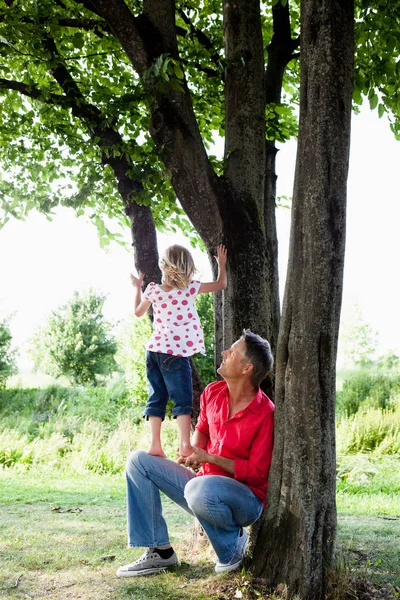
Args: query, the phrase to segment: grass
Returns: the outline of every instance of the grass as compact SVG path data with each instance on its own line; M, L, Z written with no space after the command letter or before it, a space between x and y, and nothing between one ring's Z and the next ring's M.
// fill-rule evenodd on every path
M127 580L115 578L116 566L134 560L142 551L126 549L125 488L123 477L89 474L84 477L53 473L51 480L48 473L18 472L14 470L2 470L0 477L0 557L2 565L0 580L0 598L38 598L60 600L79 598L98 600L117 598L145 598L149 600L160 598L210 598L208 586L215 578L209 550L192 558L190 547L192 532L192 520L171 502L165 501L165 514L170 526L171 540L179 554L182 564L178 570L147 579Z
M348 567L352 568L353 572L376 582L381 585L389 584L394 587L400 586L400 517L371 516L339 515L338 524L338 552L343 556Z
M134 560L142 551L126 549L125 484L123 475L75 474L45 469L30 470L2 469L0 475L0 598L15 599L33 598L43 600L82 600L146 599L227 600L234 597L237 589L242 590L243 575L239 573L221 577L214 575L212 551L208 548L193 551L191 518L165 498L164 505L172 541L181 561L181 568L153 577L134 580L119 579L115 575L116 566ZM399 501L393 505L396 512L389 518L390 508L372 510L375 494L357 494L350 490L342 490L338 496L339 517L338 522L338 553L351 575L370 579L378 584L400 586L400 518ZM243 593L243 598L251 597L251 584ZM381 493L382 506L385 494Z
M213 553L209 547L193 548L191 519L170 501L164 501L172 541L181 561L181 568L155 577L133 580L116 579L115 572L118 565L133 561L143 550L126 550L125 485L123 473L126 457L133 447L148 447L149 427L140 417L141 408L133 404L130 393L116 386L109 389L70 389L54 386L41 390L7 390L0 394L0 598L32 598L46 600L85 600L144 599L229 600L241 596L246 600L274 598L245 572L216 577L213 568ZM338 509L338 562L342 567L333 574L334 595L329 596L330 600L393 598L388 589L400 591L400 410L385 411L370 407L348 418L341 417L338 421L337 503ZM175 421L166 418L162 432L164 448L170 458L176 457L177 430ZM384 587L381 595L370 595L368 581ZM368 587L364 595L352 585L356 578Z

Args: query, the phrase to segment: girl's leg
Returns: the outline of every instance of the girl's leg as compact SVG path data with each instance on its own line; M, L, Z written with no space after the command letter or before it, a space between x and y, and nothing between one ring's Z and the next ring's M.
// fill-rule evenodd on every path
M167 457L162 449L160 433L161 435L161 429L162 421L161 417L153 416L149 416L148 419L149 419L151 438L151 443L148 452L148 454L165 458Z
M180 440L179 451L179 456L189 456L192 452L190 441L191 423L191 415L186 414L182 414L177 416L177 421L179 433Z
M144 416L150 421L151 443L148 453L155 456L166 457L162 449L160 436L162 420L165 416L166 407L168 399L168 391L164 382L160 366L163 360L167 355L152 352L148 351L146 357L146 370L149 383L149 396L144 413Z
M174 402L173 415L177 420L180 437L180 442L179 451L182 456L187 456L191 454L190 437L192 409L192 390L191 367L188 357L181 357L171 356L163 361L162 370L163 377L169 396Z

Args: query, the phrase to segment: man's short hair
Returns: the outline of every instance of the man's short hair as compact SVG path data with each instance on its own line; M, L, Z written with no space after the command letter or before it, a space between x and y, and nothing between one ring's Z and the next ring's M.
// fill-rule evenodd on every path
M252 384L256 387L260 386L261 381L265 378L272 369L273 363L273 358L269 342L265 339L247 329L244 329L241 338L245 341L246 349L245 354L248 362L252 364L253 368L251 379Z

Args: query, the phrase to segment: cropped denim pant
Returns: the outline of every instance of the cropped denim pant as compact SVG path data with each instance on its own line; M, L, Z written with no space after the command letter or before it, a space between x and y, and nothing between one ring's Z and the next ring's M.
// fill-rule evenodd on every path
M262 502L246 485L231 478L217 475L197 476L189 469L170 460L149 454L142 450L137 450L128 458L126 471L127 483L127 513L128 547L147 547L151 548L166 546L170 543L167 526L163 516L160 495L160 490L186 511L196 517L205 531L220 563L228 563L233 559L241 527L250 525L258 519L262 512Z

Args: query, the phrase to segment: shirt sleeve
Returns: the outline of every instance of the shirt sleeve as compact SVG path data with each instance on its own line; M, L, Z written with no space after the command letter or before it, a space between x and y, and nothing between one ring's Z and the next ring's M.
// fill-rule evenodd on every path
M200 411L196 425L195 429L201 433L205 434L205 435L209 436L209 427L207 413L206 409L208 393L207 395L207 387L201 395L200 400Z
M193 297L193 298L197 296L199 291L200 285L201 287L201 282L196 280L192 280L189 285L189 289L190 293Z
M142 296L142 299L147 300L151 302L153 302L154 296L154 285L156 285L152 282L150 283L149 283L144 292Z
M268 479L269 470L272 458L273 446L274 414L272 410L264 422L261 425L252 443L250 451L250 455L248 459L234 458L234 478L248 485L258 486L260 479Z

